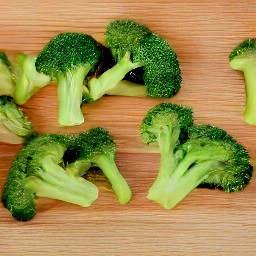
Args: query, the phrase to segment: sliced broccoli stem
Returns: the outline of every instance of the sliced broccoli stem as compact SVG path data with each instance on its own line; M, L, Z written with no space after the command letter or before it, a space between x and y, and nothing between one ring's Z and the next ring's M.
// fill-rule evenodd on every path
M59 166L52 158L50 155L41 159L40 160L42 166L42 170L38 171L37 176L31 176L26 179L26 189L32 190L38 197L45 197L60 200L67 202L85 207L89 206L97 199L98 195L98 190L96 186L92 183L80 177L75 177L67 174L64 169Z
M256 76L256 63L253 65L247 65L246 69L244 71L245 88L246 92L246 99L244 111L244 119L248 124L255 125L256 123Z
M111 184L120 204L126 204L130 201L132 194L131 190L128 184L118 169L114 160L104 155L98 155L91 159L102 171L103 173L107 178Z
M121 80L121 81L117 83L114 87L106 91L106 94L111 95L125 96L136 97L146 97L147 95L147 88L145 85L141 84L134 83L126 80Z
M116 86L116 84L122 80L128 72L136 68L141 66L141 64L139 63L133 63L130 59L130 53L127 52L120 62L119 62L111 68L106 71L101 75L97 78L95 77L89 80L88 87L90 98L94 101L95 101L100 98L110 90Z
M83 85L84 80L92 65L87 65L85 66L81 66L74 70L70 70L65 74L61 74L57 77L58 89L58 103L59 101L58 108L59 106L58 113L59 113L58 120L59 124L65 126L71 126L78 125L84 122L84 117L81 108L82 99Z

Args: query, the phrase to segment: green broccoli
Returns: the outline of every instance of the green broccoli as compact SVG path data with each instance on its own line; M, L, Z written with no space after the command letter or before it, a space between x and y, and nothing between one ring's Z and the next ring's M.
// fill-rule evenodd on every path
M0 141L5 143L14 144L19 144L24 143L26 138L30 136L34 133L32 125L27 115L18 106L10 96L0 96Z
M84 94L84 97L92 101L94 101L106 94L112 95L135 96L148 96L156 98L169 98L177 93L180 89L181 81L181 73L177 56L174 50L165 39L154 33L144 26L133 21L127 20L118 20L110 23L106 31L106 45L110 50L116 63L114 66L98 77L91 78L87 85L87 90ZM127 82L124 79L129 72L143 67L143 84Z
M192 125L192 111L186 108L168 103L164 103L157 106L150 110L142 122L141 127L141 135L144 142L149 144L157 142L159 146L161 157L159 172L148 192L148 198L156 202L166 209L172 209L186 196L195 188L201 184L209 184L214 187L222 189L227 192L239 191L245 187L250 181L252 174L252 166L250 165L249 156L245 148L241 145L231 136L225 131L211 125Z
M42 88L49 84L51 82L51 78L48 76L38 72L37 71L35 66L36 56L29 56L23 53L19 53L17 56L16 60L13 64L13 70L15 82L15 88L14 99L17 104L22 105L26 103L30 98Z
M11 69L11 64L9 60L7 55L3 52L0 51L0 92L0 96L4 95L13 97L14 93L15 87L13 76Z
M116 144L109 132L104 128L98 127L91 129L87 132L79 134L79 137L75 139L78 143L80 147L80 151L73 152L73 155L75 155L75 161L68 163L66 168L68 173L73 173L73 175L83 175L92 167L96 167L100 168L104 175L110 183L117 197L120 204L126 204L130 201L132 194L131 190L128 184L120 172L117 166L115 161L116 157Z
M243 117L246 123L253 125L256 125L256 95L255 91L256 87L256 38L250 38L252 39L247 39L242 42L235 47L232 51L229 56L229 62L231 67L236 70L243 72L245 87L246 95L244 112Z
M37 71L49 76L50 76L53 81L57 82L58 88L58 120L60 125L69 126L78 125L84 122L84 118L81 109L83 85L86 77L96 64L101 54L101 47L92 37L86 34L71 32L62 33L52 38L48 44L44 47L38 56L35 63Z
M77 175L71 175L62 168L63 162L63 157L66 150L73 145L68 135L44 134L46 135L39 135L27 143L19 152L13 162L6 180L2 197L3 204L11 213L14 218L21 221L27 221L33 218L36 214L36 204L35 199L39 197L43 197L55 199L79 205L83 207L88 207L98 198L98 189L94 184Z

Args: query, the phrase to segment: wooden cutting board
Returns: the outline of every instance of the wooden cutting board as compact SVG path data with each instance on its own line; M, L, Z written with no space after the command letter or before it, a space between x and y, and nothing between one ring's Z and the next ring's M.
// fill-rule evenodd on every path
M166 38L177 52L182 70L183 82L180 92L174 97L168 100L144 98L130 98L107 96L96 102L82 107L87 121L80 126L64 128L57 125L57 109L56 86L52 85L45 87L23 107L39 133L76 133L97 126L102 126L108 129L116 140L118 152L117 164L133 190L133 198L127 206L119 206L113 193L101 187L99 198L90 208L83 208L65 203L46 200L40 203L40 211L34 219L25 223L15 221L1 204L0 208L0 255L91 255L95 256L108 255L176 255L242 255L256 255L256 180L254 175L251 182L242 192L230 194L219 191L203 189L196 189L174 209L170 211L161 209L158 205L146 199L147 191L154 179L159 165L159 155L148 151L139 136L139 125L148 109L163 101L178 103L193 107L196 123L209 123L225 129L247 148L251 156L252 165L256 164L256 127L245 124L242 117L245 97L243 78L241 74L231 69L228 62L228 54L241 41L250 37L256 37L256 1L225 1L221 0L209 1L184 0L162 1L138 0L126 1L75 1L57 0L53 1L1 0L0 39L0 49L9 53L24 52L35 55L51 37L61 32L73 31L89 33L102 42L105 29L109 21L120 18L134 19L148 26L154 31ZM2 189L8 170L15 155L22 146L0 144L0 188Z

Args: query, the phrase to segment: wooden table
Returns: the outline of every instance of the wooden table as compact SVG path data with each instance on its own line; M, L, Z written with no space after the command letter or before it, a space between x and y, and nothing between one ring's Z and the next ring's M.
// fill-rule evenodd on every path
M193 107L196 123L210 123L226 130L248 149L253 166L256 162L256 127L245 124L242 117L245 98L244 85L242 75L229 67L228 58L230 51L241 41L247 38L256 36L256 1L225 1L221 0L209 1L184 0L160 1L141 0L123 1L75 1L57 0L53 1L1 0L0 39L0 48L8 53L23 51L29 54L36 54L50 38L60 32L75 31L89 33L102 42L105 28L109 21L120 18L134 19L146 25L169 41L178 54L183 77L182 89L176 96L168 100L145 98L129 98L106 96L98 101L82 107L87 121L80 126L64 128L57 125L57 110L56 85L50 85L44 88L23 107L39 133L73 133L83 131L96 126L103 126L111 132L117 143L117 164L133 190L133 200L126 206L119 206L113 193L101 188L99 198L90 208L83 208L61 202L46 201L35 218L25 223L14 220L3 206L0 206L0 255L91 255L95 256L108 255L142 255L146 256L153 255L226 255L248 256L256 254L256 180L254 176L248 186L242 192L230 194L219 191L203 189L196 189L172 211L164 210L154 203L146 199L147 191L157 172L159 161L159 154L149 153L139 137L139 125L148 109L163 101L178 103ZM8 170L15 155L21 146L0 144L0 185L2 189Z

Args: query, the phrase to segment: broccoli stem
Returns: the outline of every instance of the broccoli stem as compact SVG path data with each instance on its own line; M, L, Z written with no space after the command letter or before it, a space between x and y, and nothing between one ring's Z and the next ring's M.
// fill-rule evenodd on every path
M147 95L147 89L145 85L135 83L125 80L121 80L121 81L117 83L114 87L106 91L106 94L111 95L125 96L136 97L146 97Z
M130 59L130 53L127 52L120 62L116 64L111 68L106 71L101 75L97 78L95 77L90 80L88 84L88 88L90 97L93 101L95 101L103 96L108 91L115 87L117 83L121 81L129 71L141 66L141 64L137 63L133 63Z
M128 184L118 169L114 160L104 155L99 155L101 156L97 156L92 159L92 162L95 162L97 166L101 169L103 173L107 178L111 184L114 191L118 199L119 203L124 205L124 204L128 203L131 198L132 194L131 190Z
M91 205L93 201L95 201L98 196L98 190L96 186L83 178L79 177L75 177L67 174L64 169L59 166L52 158L50 155L41 159L40 160L42 167L36 176L31 176L26 179L26 189L32 190L38 197L45 197L60 200L79 205L83 207L87 207Z
M159 182L157 189L151 190L149 191L148 198L152 200L156 201L166 209L172 209L180 202L194 189L200 184L213 172L208 170L211 169L218 165L215 160L210 160L198 164L195 166L190 168L190 170L183 166L179 166L175 171L175 174L168 179L162 181L161 185Z
M71 126L78 125L84 122L84 117L81 108L82 99L83 85L84 79L91 67L91 65L87 65L85 66L81 66L74 70L69 71L64 75L62 74L57 77L58 89L58 103L59 101L58 108L59 116L58 118L59 124L66 126Z
M49 84L51 80L49 76L45 75L42 73L37 72L35 65L36 57L31 56L29 57L24 54L19 54L18 57L18 61L16 65L17 66L14 70L16 83L15 89L14 98L17 104L22 105L26 103L30 98L42 88Z
M219 152L219 148L213 148L211 152L205 151L210 153L204 153L204 150L200 151L200 147L196 147L188 153L180 162L174 170L172 169L172 174L170 171L169 177L166 177L159 175L159 177L150 189L148 195L148 199L155 201L166 209L172 209L187 195L195 188L200 184L210 175L215 171L219 170L222 166L222 161L226 158L225 154Z
M244 71L244 75L246 95L246 99L244 111L244 118L245 122L249 124L254 125L256 124L256 70L256 62L253 66L252 62L250 66L249 63Z
M78 160L72 163L67 165L66 167L66 171L69 175L76 176L82 176L87 173L91 166L91 162L87 160Z

